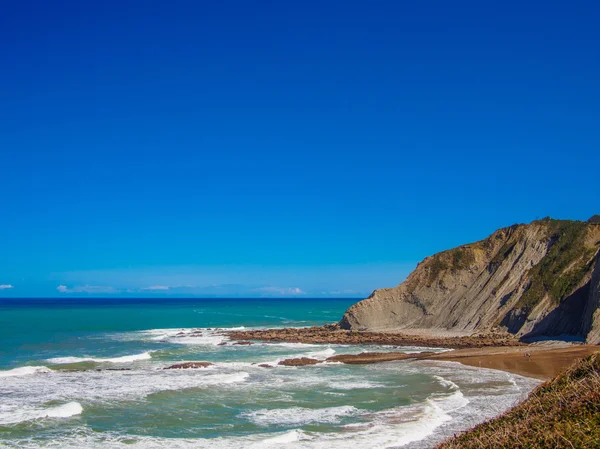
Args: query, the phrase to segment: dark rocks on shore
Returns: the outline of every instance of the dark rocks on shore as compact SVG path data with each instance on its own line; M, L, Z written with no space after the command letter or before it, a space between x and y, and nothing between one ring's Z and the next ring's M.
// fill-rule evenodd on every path
M213 365L212 363L208 362L185 362L183 363L176 364L163 368L166 369L188 369L205 368Z
M260 364L257 366L264 368L273 368L275 367L269 364Z
M234 345L252 345L253 343L249 341L237 341L232 344Z
M227 345L227 342L221 342L216 345L218 346L222 346Z
M320 363L322 362L316 359L304 357L300 358L286 359L282 361L279 362L278 365L287 366L300 366L315 365Z

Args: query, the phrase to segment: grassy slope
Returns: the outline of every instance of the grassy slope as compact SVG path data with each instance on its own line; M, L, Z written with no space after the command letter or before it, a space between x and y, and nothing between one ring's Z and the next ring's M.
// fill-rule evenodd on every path
M600 352L581 360L551 381L541 385L521 404L497 418L479 425L470 430L439 445L436 449L503 448L529 448L534 449L549 448L600 448Z
M585 241L589 226L587 222L545 219L539 223L545 223L551 244L548 252L538 264L530 270L531 284L525 292L516 307L529 311L533 309L542 298L548 294L557 303L562 301L574 291L591 268L592 258L595 252L595 248L587 248Z
M539 263L528 271L528 276L531 282L514 308L529 312L547 295L557 304L561 302L575 291L592 267L596 247L587 247L586 238L591 225L587 222L566 220L545 219L536 221L529 225L515 225L510 228L515 231L500 249L491 261L488 268L490 272L498 268L514 249L519 241L525 238L524 229L532 225L545 227L550 246L548 252ZM461 270L469 268L475 261L474 251L478 248L493 248L493 235L481 241L435 254L429 264L429 286L439 278L442 272L448 270Z

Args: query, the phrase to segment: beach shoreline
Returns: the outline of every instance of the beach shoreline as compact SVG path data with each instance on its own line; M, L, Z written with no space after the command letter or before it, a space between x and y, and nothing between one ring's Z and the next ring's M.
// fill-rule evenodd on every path
M527 343L520 341L515 337L507 334L479 334L447 337L429 336L422 332L416 334L345 331L334 325L327 325L320 327L230 331L226 334L233 340L246 342L259 341L322 344L379 345L389 345L401 347L446 348L451 350L440 353L424 352L410 354L395 352L380 353L376 352L364 352L360 354L335 356L326 361L354 364L376 363L394 360L422 360L456 362L468 366L499 370L544 381L550 380L566 368L578 360L600 351L600 346L566 342L549 341L545 342Z

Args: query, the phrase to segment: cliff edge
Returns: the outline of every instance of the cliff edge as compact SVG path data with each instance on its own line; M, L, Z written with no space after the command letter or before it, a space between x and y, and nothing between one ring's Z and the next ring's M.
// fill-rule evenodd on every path
M371 296L348 309L339 325L346 329L382 331L421 329L467 333L504 330L522 337L569 335L587 338L587 343L600 344L600 222L595 215L588 222L563 220L545 219L500 229L484 240L438 253L423 260L404 282L394 288L375 290Z

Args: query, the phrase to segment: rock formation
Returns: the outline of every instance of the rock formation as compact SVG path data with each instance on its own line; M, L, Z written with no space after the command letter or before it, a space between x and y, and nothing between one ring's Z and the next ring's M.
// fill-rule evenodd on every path
M206 368L213 365L212 363L208 362L200 361L202 362L185 362L177 364L172 365L164 368L165 370L172 369L189 369Z
M300 366L315 365L320 363L322 362L316 359L304 357L299 357L301 358L296 358L286 359L279 362L278 365L285 366Z
M404 282L394 288L376 290L371 296L348 309L339 325L345 329L380 331L401 330L453 331L466 333L503 330L522 337L569 335L583 337L590 343L600 343L600 254L600 223L591 218L588 222L546 219L529 224L515 225L498 230L486 239L436 254L423 260Z

